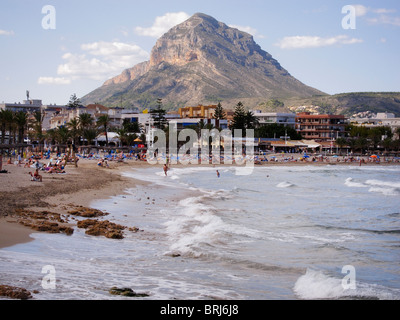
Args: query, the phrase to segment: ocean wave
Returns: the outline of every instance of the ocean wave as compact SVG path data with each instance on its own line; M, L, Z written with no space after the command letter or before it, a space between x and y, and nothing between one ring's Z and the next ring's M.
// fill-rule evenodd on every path
M368 187L364 184L359 182L355 182L353 179L353 178L350 177L345 180L345 185L349 187Z
M370 299L381 300L400 300L400 290L372 284L361 283L357 281L355 284L355 289L347 289L342 283L343 279L345 276L343 273L343 278L337 278L327 275L320 271L309 269L308 268L305 274L298 278L293 289L295 293L299 298L308 300L323 299L361 299L366 300Z
M296 185L287 181L285 181L280 183L275 187L282 188L287 188L295 186Z
M346 179L344 184L349 187L365 188L369 188L368 192L376 193L380 193L387 196L392 196L399 195L400 193L400 183L391 181L373 180L367 180L363 183L354 181L353 178L350 177Z

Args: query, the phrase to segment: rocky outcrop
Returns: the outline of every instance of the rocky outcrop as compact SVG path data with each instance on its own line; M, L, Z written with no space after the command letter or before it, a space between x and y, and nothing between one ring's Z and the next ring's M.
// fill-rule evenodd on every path
M93 218L104 217L110 213L96 209L81 206L77 206L73 209L68 211L68 213L63 215L58 213L47 211L38 211L19 209L15 210L15 215L17 222L36 231L51 233L64 233L67 235L71 235L74 231L73 226L75 225L70 222L70 218L77 220L75 217ZM126 229L131 232L135 233L141 230L136 227L127 227L105 220L87 219L77 221L76 227L86 229L85 233L94 236L103 236L112 239L123 239L124 237L123 231Z
M129 297L148 297L149 295L150 294L144 293L138 293L134 291L130 288L124 288L112 287L109 291L110 294L115 295L119 295Z
M23 288L12 286L4 285L0 285L0 296L6 297L14 299L26 300L32 298L32 293L27 290Z
M96 217L100 217L108 215L109 213L96 209L84 207L82 206L78 206L73 210L68 211L68 214L76 216L87 217L87 218Z
M104 236L111 239L123 239L124 237L122 232L127 227L108 221L109 220L100 221L92 219L87 219L82 221L78 221L77 226L78 228L82 228L86 229L85 233L89 235L98 236Z
M113 78L106 81L103 85L106 86L113 84L118 84L133 80L141 76L146 73L149 69L149 61L147 61L138 64L132 68L124 70L121 74Z
M33 230L41 232L54 233L64 233L67 235L72 235L74 231L72 227L68 225L67 218L57 213L46 211L42 211L38 212L30 210L18 209L15 211L15 215L17 218L18 223L30 228Z
M273 97L310 97L321 92L305 85L293 77L268 53L262 50L250 34L228 26L205 14L197 13L186 21L172 28L157 41L151 52L150 60L137 65L118 76L105 82L103 86L83 97L81 102L88 103L99 101L108 105L120 105L122 96L125 104L144 108L152 99L154 104L157 98L162 98L164 103L183 104L213 103L233 98L238 99L254 98L267 100Z

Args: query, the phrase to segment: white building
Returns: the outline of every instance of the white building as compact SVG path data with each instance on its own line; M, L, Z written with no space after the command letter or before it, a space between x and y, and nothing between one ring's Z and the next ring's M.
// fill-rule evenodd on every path
M24 99L22 103L4 103L0 104L0 109L6 110L10 110L14 112L18 112L20 111L27 112L31 112L40 111L42 106L42 100L38 100L34 99L36 100L25 100Z
M288 127L295 128L295 122L296 114L292 113L263 113L259 110L257 110L253 113L258 120L260 125L271 124L280 124Z
M391 129L393 133L399 128L400 128L400 118L396 118L394 114L392 113L376 113L378 114L374 117L366 118L351 118L350 121L351 124L357 126L362 126L371 128L375 127L384 126L389 126Z

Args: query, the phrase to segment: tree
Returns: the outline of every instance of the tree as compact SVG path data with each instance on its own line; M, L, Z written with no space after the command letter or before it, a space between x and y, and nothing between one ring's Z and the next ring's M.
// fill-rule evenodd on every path
M132 133L140 133L142 130L142 125L137 122L131 122L130 119L126 118L123 121L122 126L127 132Z
M80 130L82 130L82 131L92 126L93 122L93 119L91 114L87 113L81 113L79 116L79 122Z
M107 133L110 122L110 119L108 115L106 114L104 114L99 117L97 121L97 125L100 127L103 127L106 139L106 145L108 148L108 133Z
M166 112L162 107L162 99L158 99L157 102L157 108L154 110L150 111L151 116L154 122L154 126L159 129L163 130L166 125L167 121L165 117Z
M0 121L1 139L1 144L4 144L6 131L7 122L6 115L5 111L7 111L3 109L1 110L0 111Z
M302 138L301 134L300 134L293 128L282 125L284 124L273 123L271 124L265 124L255 129L255 137L258 138L279 138L286 135L292 140L301 140Z
M266 105L269 109L270 110L275 111L279 108L283 108L284 107L284 103L276 99L270 99L266 104Z
M65 126L61 126L55 129L56 141L61 145L66 145L68 142L69 137L70 139L70 133L67 127Z
M72 118L67 124L67 126L70 131L70 135L75 145L78 145L78 139L80 135L80 124L78 118Z
M336 142L336 144L339 148L340 149L341 149L347 145L348 145L348 142L346 138L342 138L340 137L338 138L337 138L335 142Z
M67 105L68 108L77 109L81 104L81 102L79 98L77 98L76 94L72 94L74 95L71 95L70 99Z
M241 101L236 106L234 112L231 128L232 130L237 129L245 130L246 128L246 111Z
M254 129L258 126L259 122L257 118L252 111L247 111L245 117L245 125L246 129Z
M12 130L14 123L14 115L12 111L8 110L2 110L1 112L1 116L2 126L1 124L2 130L2 143L4 143L5 138L5 134L7 131L8 129L8 144L11 144L12 133L13 129Z
M40 151L42 151L43 147L44 138L45 138L42 127L43 121L45 114L40 111L35 111L33 114L33 133L34 137L38 140Z
M27 113L22 111L20 111L15 114L15 121L18 128L18 143L23 143L24 141L24 137L28 121Z
M214 117L217 120L221 120L226 119L226 114L220 102L219 102L215 110Z
M82 135L84 139L86 139L88 143L88 145L92 145L94 140L95 140L99 133L97 128L92 127L88 127L88 128L83 129Z

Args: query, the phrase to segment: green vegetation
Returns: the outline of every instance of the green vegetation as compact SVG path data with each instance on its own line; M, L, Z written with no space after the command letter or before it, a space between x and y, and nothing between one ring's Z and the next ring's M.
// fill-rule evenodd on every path
M287 127L281 124L274 123L272 124L263 125L255 129L255 138L279 138L285 136L286 136L292 140L301 140L302 138L301 134L300 134L293 128Z
M352 152L367 153L396 151L400 151L400 129L398 128L395 133L397 135L397 139L389 126L382 126L370 128L350 125L346 129L347 137L343 138L340 138L336 140L337 145L341 148L348 146Z

